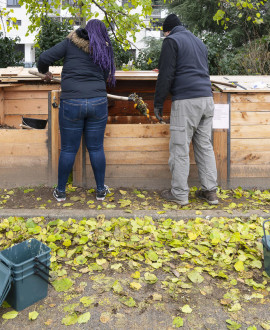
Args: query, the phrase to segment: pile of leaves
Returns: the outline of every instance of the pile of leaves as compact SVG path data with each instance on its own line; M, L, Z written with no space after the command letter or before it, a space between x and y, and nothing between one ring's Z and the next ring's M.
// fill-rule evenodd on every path
M6 249L14 244L32 237L51 247L51 262L53 282L56 291L63 295L63 300L67 301L73 298L73 303L63 307L65 315L60 322L65 325L87 323L91 317L90 309L98 300L97 296L83 296L84 289L90 281L93 290L97 293L110 292L114 297L114 302L111 306L119 312L121 308L146 309L150 303L160 304L165 296L170 298L171 303L181 301L184 294L190 298L173 312L171 327L181 327L189 324L188 316L196 313L196 304L199 296L213 294L228 317L224 322L229 329L238 329L242 327L237 321L240 314L246 307L269 302L269 277L263 269L263 247L262 243L264 219L255 215L248 218L216 218L206 219L198 217L194 220L182 219L162 219L155 221L150 217L138 218L123 217L107 219L101 213L97 218L69 219L65 221L58 219L48 221L42 217L31 218L9 217L0 221L0 249ZM110 320L113 314L112 310L102 313L99 320ZM11 311L1 315L4 319L17 316L17 312ZM270 329L270 323L261 319L258 323L265 329ZM151 291L151 302L144 295ZM37 319L38 315L29 314L29 318ZM257 329L254 324L247 329ZM82 282L81 276L88 279Z

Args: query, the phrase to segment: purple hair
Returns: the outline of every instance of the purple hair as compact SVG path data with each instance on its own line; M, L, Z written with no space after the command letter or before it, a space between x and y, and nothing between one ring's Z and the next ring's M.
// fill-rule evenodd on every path
M89 20L85 28L88 34L89 40L89 45L90 53L92 57L95 64L99 65L102 70L109 72L109 76L108 81L110 86L114 86L116 81L115 78L115 70L113 50L105 24L101 21L97 19Z

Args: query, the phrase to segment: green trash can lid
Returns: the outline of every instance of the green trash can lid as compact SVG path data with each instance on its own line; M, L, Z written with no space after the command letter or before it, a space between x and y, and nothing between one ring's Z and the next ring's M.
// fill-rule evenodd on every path
M0 306L1 306L5 299L11 287L11 270L6 266L2 263L0 261Z

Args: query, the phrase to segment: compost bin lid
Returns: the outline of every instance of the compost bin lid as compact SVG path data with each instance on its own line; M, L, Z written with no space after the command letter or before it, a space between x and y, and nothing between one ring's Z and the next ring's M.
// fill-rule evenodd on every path
M5 299L10 289L11 285L11 270L6 266L2 263L0 261L0 306L1 306Z

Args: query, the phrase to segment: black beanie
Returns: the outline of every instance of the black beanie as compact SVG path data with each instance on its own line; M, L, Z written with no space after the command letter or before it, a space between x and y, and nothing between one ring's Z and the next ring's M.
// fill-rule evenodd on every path
M173 28L177 26L182 25L178 17L174 14L169 14L171 15L168 15L164 21L163 26L163 32L167 32L172 30Z

